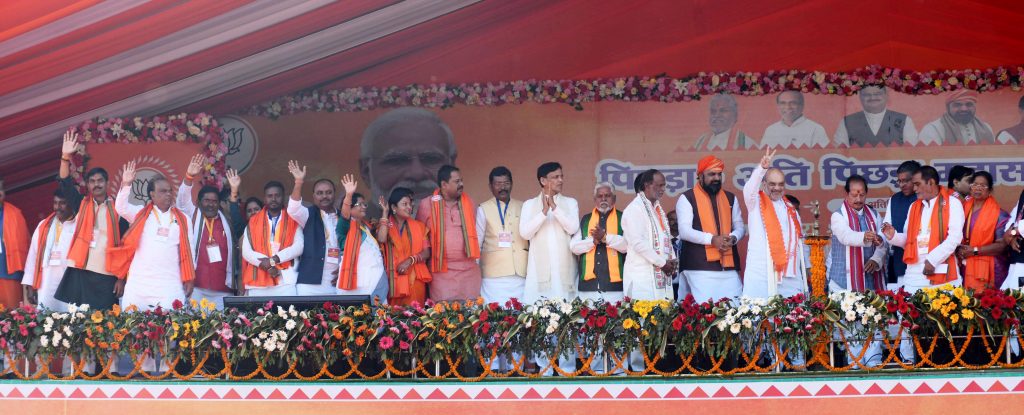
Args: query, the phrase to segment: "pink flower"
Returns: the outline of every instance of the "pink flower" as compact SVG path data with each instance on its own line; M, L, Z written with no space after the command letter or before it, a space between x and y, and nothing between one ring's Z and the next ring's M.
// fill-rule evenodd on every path
M403 340L399 342L399 346L400 350L407 350L411 347L409 343Z
M380 339L379 343L379 347L384 350L390 349L390 348L394 346L394 340L389 336L385 336Z

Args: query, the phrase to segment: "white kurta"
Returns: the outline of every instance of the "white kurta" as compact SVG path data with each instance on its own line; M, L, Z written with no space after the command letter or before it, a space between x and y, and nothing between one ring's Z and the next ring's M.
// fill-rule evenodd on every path
M765 131L761 141L761 148L774 148L778 147L787 148L822 148L828 146L829 140L824 128L819 124L803 116L794 121L792 125L785 125L781 120L769 126Z
M338 212L327 213L317 209L325 228L325 235L326 239L324 256L325 260L320 285L306 284L296 284L297 295L330 295L335 293L335 282L340 266L340 258L329 261L327 251L338 248L338 239L336 233L338 218ZM288 213L303 229L309 219L309 210L303 205L301 200L296 200L289 198L287 208Z
M743 296L765 298L778 294L786 297L806 292L805 260L801 242L791 240L801 225L798 215L796 224L791 220L784 200L772 201L773 209L781 226L785 247L796 246L795 252L788 252L791 257L781 280L774 290L772 281L776 278L773 263L771 259L765 226L761 215L759 194L762 181L767 171L758 164L743 188L743 196L748 212L749 241L747 251L746 265L744 269Z
M362 231L363 240L360 247L356 271L357 275L356 284L356 288L351 290L344 290L335 288L334 294L347 295L373 295L376 288L385 274L385 270L382 255L377 242L372 236ZM349 253L342 253L342 258Z
M670 276L660 276L656 269L664 266L667 261L675 257L671 242L671 236L666 224L658 223L665 221L665 213L659 202L655 202L649 209L645 205L646 196L639 193L623 212L622 225L624 235L628 243L628 248L623 269L623 293L628 298L642 300L672 300L674 295ZM655 241L659 241L660 246L656 249ZM660 219L656 213L660 211Z
M733 270L719 271L695 270L687 270L683 269L682 274L685 281L680 283L680 292L684 282L687 286L690 294L699 302L724 298L736 298L742 294L742 282L737 271ZM688 242L701 245L710 245L714 235L708 232L696 230L693 226L694 216L698 213L685 196L680 196L676 202L677 224L680 239ZM736 237L737 243L746 235L746 226L743 221L739 200L732 206L731 219L732 231L730 235ZM734 259L739 266L740 257Z
M1015 289L1020 288L1020 278L1024 276L1024 264L1016 263L1010 263L1007 277L999 289ZM1017 219L1020 214L1016 206L1011 213L1004 230L1008 232L1012 229L1024 230L1024 220L1017 221Z
M39 307L62 312L67 310L68 304L55 299L54 295L67 267L67 256L73 237L76 226L76 221L74 217L65 222L60 222L55 216L49 227L45 229L41 228L42 223L38 224L32 238L26 260L25 272L22 281L23 285L32 286L40 278L40 287L37 293ZM37 247L40 238L45 238L44 251L39 253ZM41 256L42 264L40 275L37 275L35 265Z
M179 223L172 214L173 207L166 212L154 207L146 218L136 218L144 207L130 204L130 187L122 187L118 193L115 202L115 209L120 216L133 223L137 220L145 220L145 225L140 238L139 246L129 267L123 294L120 303L123 308L133 305L142 310L158 307L170 308L175 300L185 301L186 297L182 281L180 268L182 259L179 254L180 232L179 227L188 225ZM167 237L159 236L160 228L167 228Z
M576 262L570 250L570 237L579 230L579 212L577 203L574 199L560 195L555 196L556 208L545 215L542 211L543 204L541 195L526 201L523 206L520 224L520 235L531 243L528 258L527 273L524 290L523 301L528 304L533 303L543 298L572 300L575 296Z
M930 233L937 230L930 229L930 219L938 198L938 196L926 201L922 201L920 233L916 235L918 243L918 261L913 264L907 264L904 280L904 286L907 291L912 293L922 288L934 286L923 272L925 260L935 266L937 272L943 272L947 260L963 240L964 210L960 201L953 197L949 197L949 213L947 233L947 238L933 249L929 249L928 242L930 237ZM905 233L896 233L889 243L899 247L904 247L909 236ZM909 214L903 229L907 231L910 218ZM961 279L957 279L950 284L957 285L961 284Z
M281 271L279 280L277 285L269 287L246 286L248 296L296 296L296 288L298 260L304 248L304 235L298 228L293 231L295 235L292 245L283 249L276 253L281 262L294 261L290 267ZM249 230L247 227L242 236L242 259L258 267L261 259L269 257L268 255L254 251L251 246L248 235ZM268 228L272 227L272 222L266 217Z

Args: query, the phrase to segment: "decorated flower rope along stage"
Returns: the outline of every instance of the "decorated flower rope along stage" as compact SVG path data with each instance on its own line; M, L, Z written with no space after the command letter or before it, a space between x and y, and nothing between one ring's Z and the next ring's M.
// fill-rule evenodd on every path
M870 85L883 85L897 92L914 95L932 95L965 88L982 92L1008 88L1017 91L1021 86L1022 66L938 71L914 71L875 65L843 72L831 72L796 70L782 70L759 72L705 72L679 77L665 75L569 80L524 80L481 83L440 84L353 88L306 91L255 105L244 111L249 115L273 118L307 112L353 112L405 106L447 108L457 105L480 106L496 106L531 102L567 104L581 110L586 103L606 101L639 102L681 102L697 100L702 96L724 93L746 96L759 96L794 90L807 93L849 96Z
M514 376L534 379L550 368L560 376L607 376L620 371L630 376L724 375L810 369L842 372L854 369L869 348L852 346L879 341L883 354L880 365L861 368L870 371L886 368L1020 368L1024 363L1013 359L1009 351L1022 341L1018 329L1024 295L1019 291L988 290L978 293L948 286L910 294L903 292L832 293L829 297L754 299L697 303L690 297L679 303L664 301L631 301L618 304L550 301L525 306L513 300L505 305L475 301L418 305L340 308L328 302L316 309L299 311L269 304L253 312L217 311L206 301L177 304L171 309L94 311L86 308L43 312L27 306L0 313L0 346L8 363L2 372L20 379L164 379L223 378L235 380L262 379L380 379L386 377L452 378L467 381ZM917 356L916 363L905 362L898 354L901 336L908 332ZM144 359L154 356L168 364L169 370L153 373L143 370ZM557 356L575 351L582 364L573 369L559 367ZM597 349L605 352L608 370L589 367ZM113 371L116 354L129 355L134 366ZM510 357L509 371L491 371L492 361ZM629 354L637 350L643 355L644 367L629 367ZM67 356L72 362L63 375L49 369ZM527 364L536 355L551 356L536 369ZM793 364L788 356L804 352L806 364Z

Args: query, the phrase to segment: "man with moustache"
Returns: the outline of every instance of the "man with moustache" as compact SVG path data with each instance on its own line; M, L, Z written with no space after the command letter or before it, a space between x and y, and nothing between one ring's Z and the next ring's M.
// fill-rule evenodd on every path
M67 254L70 247L75 226L75 206L69 203L71 196L58 189L53 195L53 212L38 224L33 234L26 260L25 274L22 280L25 301L45 309L62 311L67 309L68 304L53 298L67 267Z
M761 148L823 148L829 144L827 134L822 126L804 116L804 96L798 91L784 91L777 95L776 104L781 116L781 120L773 124L766 129L762 137Z
M250 217L248 226L243 233L241 244L244 262L240 278L249 296L294 296L297 292L295 287L298 275L296 262L302 254L304 247L304 235L297 222L283 209L284 195L284 185L274 180L264 186L265 205L260 211Z
M863 110L846 116L839 124L834 135L834 141L837 146L853 146L857 147L882 145L886 146L906 143L915 144L918 138L918 134L912 119L905 114L893 111L887 109L889 98L886 87L882 85L868 85L859 90L858 94Z
M460 170L456 166L444 165L437 171L437 182L439 189L434 191L433 195L420 201L416 219L427 225L431 251L430 265L432 277L429 287L430 298L435 301L461 301L479 298L481 291L481 271L477 261L480 257L481 238L477 234L475 205L465 192Z
M511 193L513 187L512 174L506 166L497 166L489 173L489 183L493 198L480 204L476 212L477 235L482 238L480 263L481 267L482 281L480 294L488 304L494 302L504 305L512 298L523 299L529 243L520 235L519 226L523 202L512 198Z
M616 198L611 183L600 183L595 186L594 193L595 209L581 218L579 230L573 237L570 245L572 253L579 256L579 277L577 281L577 298L594 301L601 300L613 304L623 299L623 268L627 246L621 225L622 211L615 208Z
M924 144L995 144L996 140L991 126L976 117L978 92L966 89L962 89L947 94L946 104L946 113L936 120L925 125L920 134L920 142ZM1003 135L998 142L1002 144L1015 142Z
M302 187L306 174L306 166L299 166L298 161L289 161L288 168L294 179L293 190L288 202L287 212L298 224L302 229L304 244L303 252L299 259L296 289L297 295L332 295L336 292L335 283L339 270L341 257L336 230L339 212L335 205L335 183L329 179L318 179L313 186L314 206L303 206L301 197Z
M711 130L701 135L694 146L694 150L702 151L725 150L744 150L758 147L757 140L736 129L738 114L738 105L734 97L728 94L716 94L709 101L709 125Z
M64 136L60 166L58 185L63 193L78 196L69 201L73 204L80 202L72 241L67 253L67 268L54 296L58 300L66 303L82 305L88 304L92 309L107 310L117 303L119 295L115 292L115 285L118 280L109 268L107 261L108 250L121 246L121 235L127 229L128 223L119 217L114 207L114 201L107 195L108 173L103 168L94 167L85 174L88 197L81 198L74 180L70 178L70 164L72 155L79 150L78 134L68 130Z
M728 298L737 298L741 295L743 287L739 276L740 260L737 244L744 237L746 229L737 197L732 193L721 189L724 176L725 163L716 157L710 155L701 159L697 166L698 184L679 197L676 206L679 233L683 246L680 262L683 277L688 284L690 292L698 302Z
M888 201L883 223L893 224L897 232L903 232L907 214L912 203L917 200L917 195L914 189L912 178L922 166L918 161L908 160L900 164L896 171L896 182L899 190L891 195ZM906 268L906 264L902 262L903 248L890 245L891 253L888 257L886 285L887 289L895 290L901 287Z
M236 259L234 245L235 235L232 224L220 209L220 192L213 186L201 186L197 196L197 202L193 202L192 190L196 177L201 174L205 156L197 154L191 160L186 170L186 175L178 190L176 206L189 218L190 230L190 242L193 247L193 257L195 272L195 280L192 298L197 299L205 298L216 305L217 309L223 309L223 298L232 294L234 285L233 272ZM241 184L236 172L229 170L227 175L232 194L237 195L237 187Z
M127 163L122 172L123 183L115 201L115 208L120 216L132 222L122 241L122 245L111 250L109 269L119 278L115 286L123 307L134 306L141 310L152 309L158 307L169 309L175 300L184 301L193 292L195 273L187 217L183 212L173 206L175 197L170 183L165 177L156 177L149 182L147 190L150 201L144 207L131 204L131 187L136 171L135 161Z
M947 188L951 196L957 198L963 203L971 193L971 184L975 169L961 165L955 165L947 172Z
M363 133L360 149L360 172L364 182L368 184L372 192L371 200L387 199L394 188L404 187L414 191L413 201L421 200L432 195L437 187L436 174L442 165L455 165L457 153L452 131L435 113L425 109L412 107L402 107L384 113L371 122ZM371 203L369 216L376 217L381 213L376 203Z
M671 235L666 214L659 201L664 196L666 185L665 176L657 170L651 169L643 172L634 181L636 196L623 212L622 219L623 234L628 243L628 247L623 269L624 273L624 295L635 300L673 300L671 279L678 266L678 259L671 244ZM637 349L630 354L630 365L633 370L644 370L645 366L643 356Z

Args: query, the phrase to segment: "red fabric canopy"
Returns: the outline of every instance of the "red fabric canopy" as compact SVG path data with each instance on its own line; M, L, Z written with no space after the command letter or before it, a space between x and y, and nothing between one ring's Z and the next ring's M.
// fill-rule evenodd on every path
M0 4L0 158L0 177L8 177L7 189L28 185L55 171L60 129L99 114L112 116L193 111L230 113L271 98L305 89L418 83L607 77L666 73L677 76L703 71L792 69L845 70L873 64L921 70L1019 65L1024 52L1024 3L993 1L793 1L757 2L730 0L609 0L598 2L579 0L525 0L505 2L425 1L418 6L395 0L355 0L300 6L250 0L124 1L114 10L109 1L40 1ZM210 85L189 82L216 74L225 88L212 94ZM383 32L372 39L356 39L370 20ZM352 28L347 34L315 40L318 34ZM229 72L216 72L241 61L247 64ZM245 74L245 67L266 69ZM201 38L189 39L188 35L208 33Z

